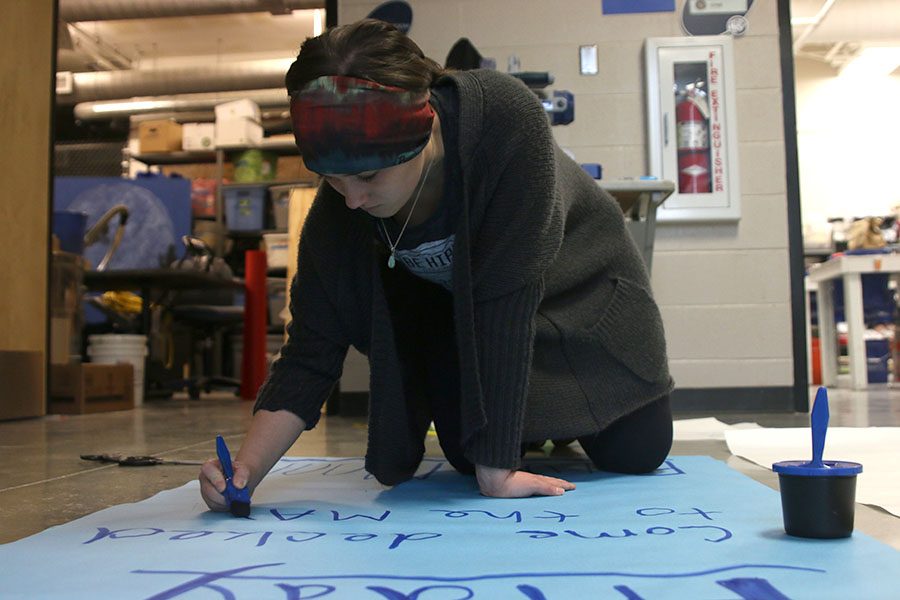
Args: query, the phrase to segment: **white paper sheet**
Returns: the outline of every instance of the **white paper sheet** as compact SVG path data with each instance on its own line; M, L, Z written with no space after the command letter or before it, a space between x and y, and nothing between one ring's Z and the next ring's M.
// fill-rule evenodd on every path
M758 424L745 422L732 425L729 425L712 417L707 418L681 419L674 421L673 426L674 440L685 441L718 440L725 440L725 431L728 430L754 428L760 428Z
M878 506L896 516L900 516L900 428L893 427L843 428L828 428L823 459L857 462L863 464L863 472L857 478L856 500L860 503ZM752 430L725 430L726 442L731 452L767 468L776 461L811 459L811 433L809 428L761 428Z

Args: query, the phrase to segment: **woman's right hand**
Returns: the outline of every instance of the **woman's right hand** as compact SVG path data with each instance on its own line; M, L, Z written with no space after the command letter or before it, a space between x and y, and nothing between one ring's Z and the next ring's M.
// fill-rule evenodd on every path
M250 428L233 461L234 476L232 482L235 488L240 489L248 486L251 494L265 475L290 447L305 428L305 423L301 418L287 410L282 409L277 411L259 410L254 416ZM213 511L226 511L230 509L223 495L226 485L220 462L214 458L204 462L199 475L202 498Z
M216 457L206 461L201 468L199 478L201 489L201 496L211 510L215 511L224 512L229 510L229 505L223 495L226 487L226 480L219 461ZM232 482L235 488L240 489L245 487L250 479L250 469L238 460L233 460L234 475Z

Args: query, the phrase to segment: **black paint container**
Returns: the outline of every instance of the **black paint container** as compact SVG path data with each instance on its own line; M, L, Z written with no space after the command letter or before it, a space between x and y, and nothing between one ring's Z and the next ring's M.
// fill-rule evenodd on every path
M798 461L786 461L773 465L773 470L778 473L785 533L792 536L822 539L844 538L851 535L854 527L856 475L862 471L862 464L847 462L823 461L822 466L813 466L810 462Z

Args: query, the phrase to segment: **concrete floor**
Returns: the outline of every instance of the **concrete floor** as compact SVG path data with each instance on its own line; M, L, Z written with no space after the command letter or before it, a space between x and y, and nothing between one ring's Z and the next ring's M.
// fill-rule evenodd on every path
M231 395L217 394L193 402L185 398L149 402L136 410L81 416L59 416L0 423L0 543L10 542L116 504L140 501L160 491L177 487L197 477L199 466L118 467L80 460L81 453L151 454L171 459L202 461L214 455L214 437L221 433L236 451L250 422L252 403L238 401ZM876 386L865 392L830 391L831 426L900 426L900 387ZM288 454L301 456L361 456L365 453L366 429L364 418L324 417L317 428L304 434ZM675 441L672 455L708 455L727 462L729 466L777 490L777 477L770 471L730 454L724 441ZM857 505L856 528L900 550L900 520L881 509ZM768 427L793 427L809 425L807 414L742 413L722 415L676 414L676 418L714 416L728 423L752 421ZM428 455L441 456L435 437L428 437Z

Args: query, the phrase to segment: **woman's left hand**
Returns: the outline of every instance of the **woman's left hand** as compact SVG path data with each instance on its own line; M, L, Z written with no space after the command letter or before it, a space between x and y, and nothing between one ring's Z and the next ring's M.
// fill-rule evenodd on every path
M522 471L517 471L476 465L476 476L481 493L485 496L503 498L513 498L528 497L536 495L545 496L561 495L566 491L574 490L576 486L572 483L558 478L544 476Z

